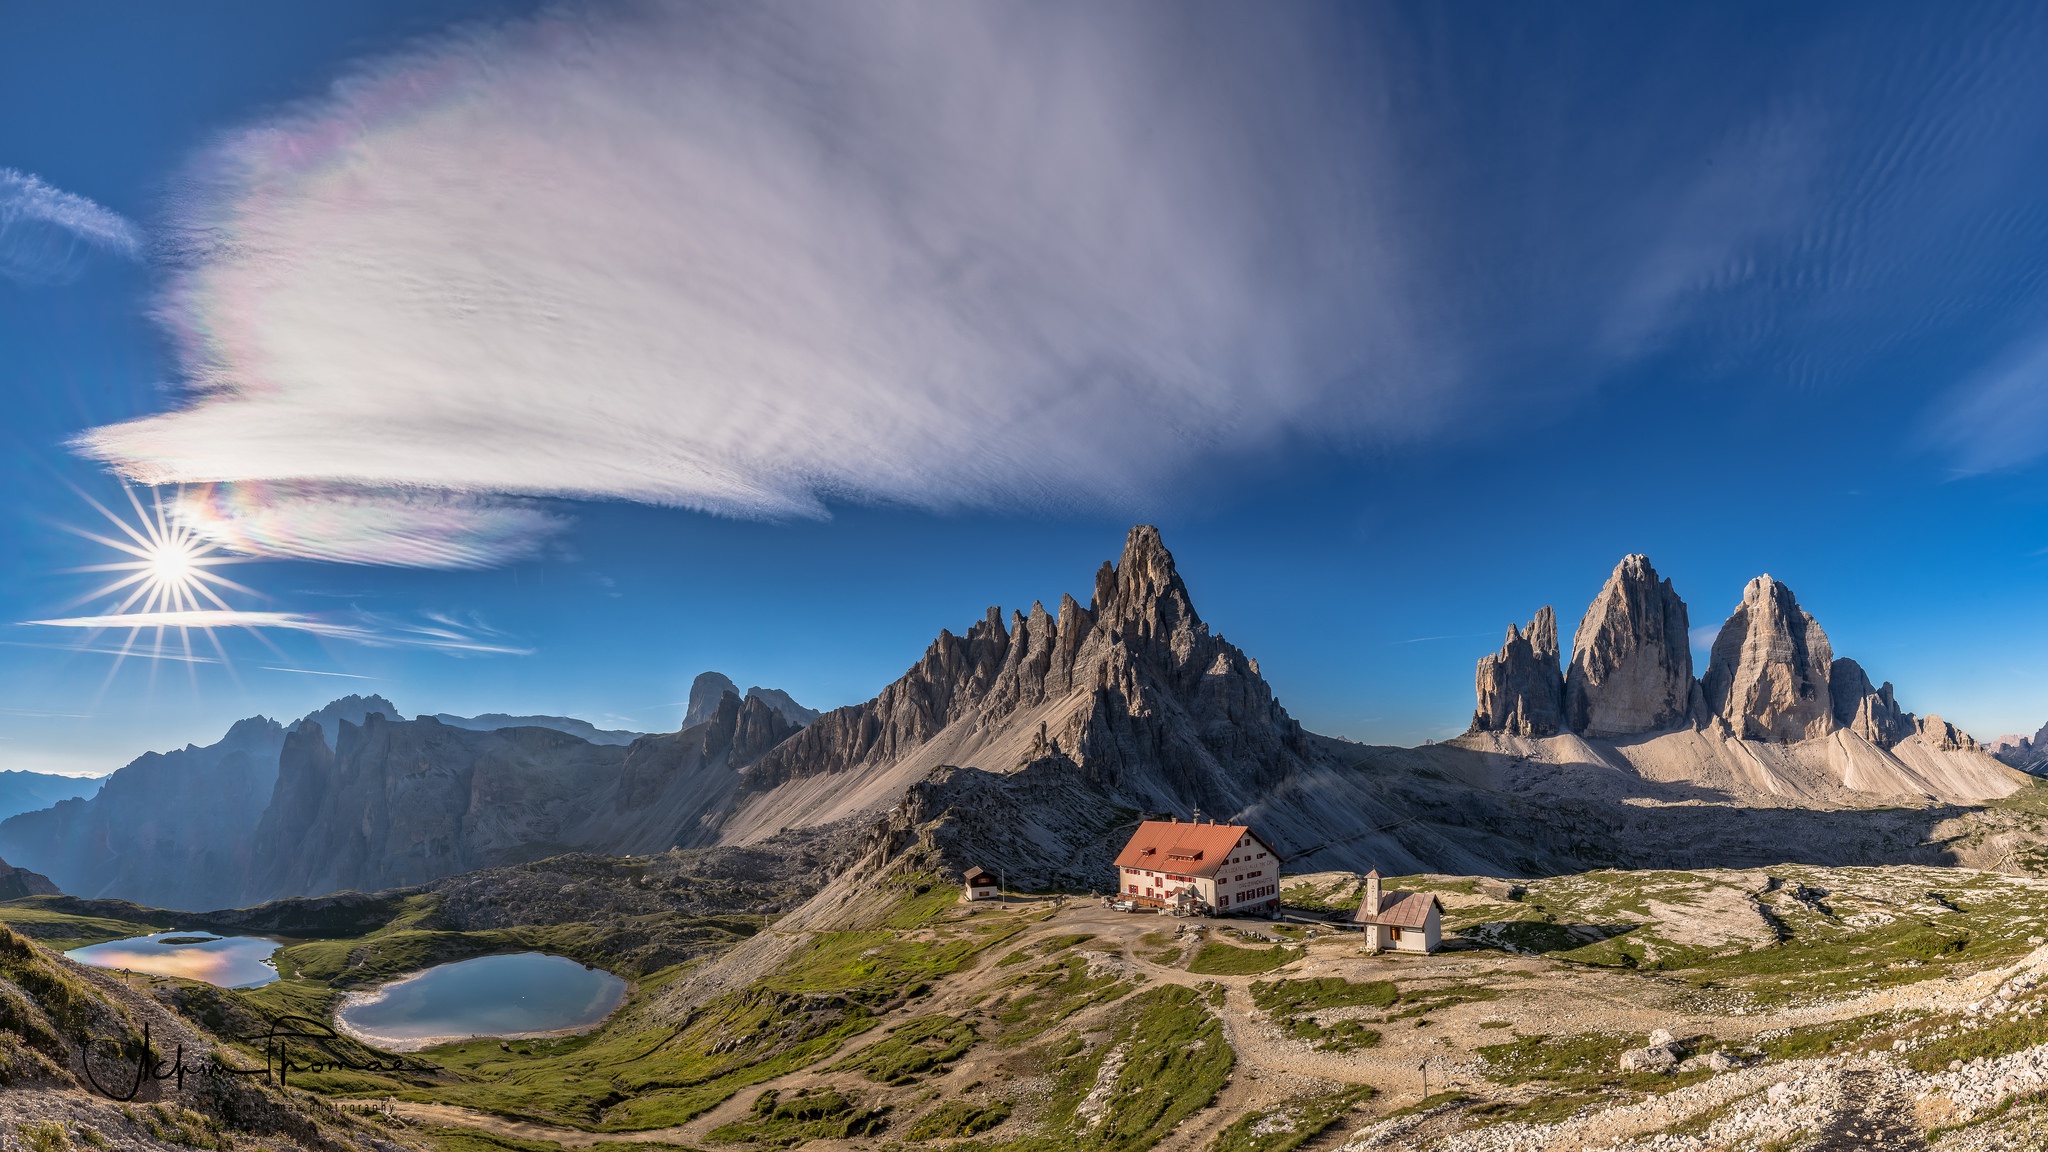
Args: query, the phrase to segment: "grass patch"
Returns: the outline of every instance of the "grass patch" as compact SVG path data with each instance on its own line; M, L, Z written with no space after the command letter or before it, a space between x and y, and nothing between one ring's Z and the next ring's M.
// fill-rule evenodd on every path
M845 1139L878 1135L886 1128L889 1106L863 1107L832 1088L809 1089L783 1100L775 1090L764 1091L756 1099L747 1118L714 1128L707 1137L718 1143L746 1143L764 1147L789 1147L817 1139Z
M983 1105L961 1100L953 1100L918 1119L905 1134L909 1140L928 1140L973 1136L996 1127L1008 1119L1013 1110L1009 1101L999 1100Z
M48 898L33 897L0 904L0 921L20 934L56 951L62 951L117 939L153 934L168 929L169 924L61 911L47 906Z
M414 1131L436 1152L561 1152L562 1145L549 1141L526 1140L467 1128L431 1127ZM660 1142L636 1142L630 1143L601 1141L590 1146L587 1152L688 1152L686 1146Z
M914 1018L892 1029L888 1036L833 1066L835 1070L860 1070L872 1081L893 1086L910 1084L966 1054L977 1038L971 1025L950 1016L933 1015Z
M1209 1104L1228 1078L1235 1057L1218 1020L1207 1011L1196 992L1178 985L1152 988L1135 995L1105 1041L1085 1056L1052 1054L1063 1068L1046 1113L1096 1152L1133 1152L1150 1147L1185 1118Z
M1647 1044L1647 1038L1598 1033L1555 1036L1538 1034L1477 1048L1487 1064L1486 1075L1497 1082L1510 1085L1538 1081L1571 1091L1596 1093L1609 1090L1664 1091L1712 1076L1707 1070L1676 1074L1645 1072L1625 1073L1618 1070L1621 1053ZM1534 1121L1528 1113L1517 1113L1512 1119ZM1541 1105L1552 1097L1547 1096L1520 1108ZM1543 1116L1570 1115L1570 1111L1559 1113L1544 1111Z
M1392 1119L1429 1112L1439 1107L1459 1103L1473 1098L1461 1091L1451 1090L1431 1094L1414 1103L1395 1110L1387 1115L1384 1119Z
M2048 1021L2041 1018L2013 1018L2008 1016L1978 1029L1969 1031L1955 1030L1951 1035L1924 1041L1907 1055L1907 1062L1918 1071L1931 1072L1945 1069L1951 1061L1960 1060L1965 1063L1978 1058L1992 1059L2028 1049L2048 1042Z
M1401 997L1396 985L1388 981L1353 982L1337 977L1253 982L1250 990L1255 1005L1262 1010L1275 1013L1294 1014L1326 1008L1353 1006L1390 1007Z
M1006 955L997 962L997 967L1005 967L1026 962L1033 959L1052 955L1095 938L1092 933L1076 933L1056 935L1042 939Z
M1121 998L1135 986L1108 972L1090 977L1085 957L1067 956L1009 980L1002 994L983 1006L1000 1030L1000 1042L1008 1046L1023 1043L1086 1008Z
M1242 948L1210 941L1200 948L1188 965L1189 972L1206 975L1251 975L1271 971L1299 959L1305 952L1301 949L1277 945L1267 949Z
M1255 1006L1268 1013L1276 1024L1293 1037L1310 1042L1317 1050L1343 1052L1373 1047L1381 1040L1381 1034L1355 1019L1338 1020L1326 1024L1318 1021L1313 1014L1323 1009L1346 1007L1389 1007L1402 998L1393 982L1379 981L1355 983L1335 977L1322 978L1253 983L1251 993Z
M1290 1101L1276 1107L1247 1113L1224 1129L1210 1146L1208 1152L1289 1152L1322 1133L1357 1106L1373 1097L1375 1091L1367 1086L1357 1086L1333 1093Z

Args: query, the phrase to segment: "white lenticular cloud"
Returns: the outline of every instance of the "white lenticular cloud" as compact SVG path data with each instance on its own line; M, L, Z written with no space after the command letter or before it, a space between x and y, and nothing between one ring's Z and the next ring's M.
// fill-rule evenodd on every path
M0 166L0 274L23 283L63 282L77 276L90 252L97 249L132 258L141 254L140 234L128 221L86 198L55 189L32 175Z
M330 484L252 483L181 488L168 505L173 516L211 543L229 551L282 558L435 569L484 569L532 556L545 539L567 525L564 518L517 501L426 490L388 491Z
M238 133L206 158L177 212L175 244L188 258L162 305L195 388L185 408L88 433L80 448L145 483L261 482L252 506L184 509L215 538L244 551L371 562L494 563L556 526L542 515L463 494L622 498L743 517L821 516L828 498L924 507L1126 505L1151 500L1204 453L1256 449L1306 431L1409 435L1438 421L1450 365L1425 359L1412 335L1394 246L1375 224L1374 141L1360 135L1304 164L1307 127L1337 104L1311 21L1216 26L1228 10L885 3L607 9L477 31L375 66L312 110ZM446 522L481 525L481 544Z

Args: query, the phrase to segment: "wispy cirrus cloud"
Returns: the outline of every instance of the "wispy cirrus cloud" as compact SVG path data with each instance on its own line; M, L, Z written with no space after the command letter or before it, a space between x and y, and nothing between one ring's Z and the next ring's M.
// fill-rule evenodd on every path
M825 6L608 4L464 31L375 62L307 108L234 133L200 159L174 208L167 249L181 255L159 313L178 341L191 393L180 409L91 431L78 447L136 480L223 485L183 514L238 551L332 560L464 568L524 555L564 522L519 497L625 499L755 519L822 515L833 500L929 507L1150 507L1217 462L1303 444L1351 449L1511 426L1677 345L1688 350L1686 386L1745 373L1824 387L1953 323L2038 214L1996 203L1997 164L2034 146L2039 36L2000 19L1845 28L1758 44L1743 20L1594 17L1609 52L1582 70L1586 26L1493 14L1419 19L1384 6L1293 6L1285 19L1230 6L873 2Z
M424 648L460 655L530 655L534 651L477 622L429 612L419 619L358 612L345 617L321 616L291 612L208 609L197 610L114 613L24 621L27 625L103 632L145 630L211 631L229 629L293 632L376 647ZM152 654L130 644L109 654L147 656ZM196 657L187 652L176 658L212 663L212 658Z
M86 257L95 249L134 259L140 255L142 246L140 232L123 217L83 197L53 188L33 175L0 166L0 275L25 283L64 282L81 273Z
M1368 425L1410 431L1441 415L1391 274L1399 258L1368 225L1375 194L1369 141L1296 168L1268 150L1333 94L1310 27L1223 21L1178 51L1151 41L1173 23L1162 8L1132 19L1092 5L1043 9L884 3L806 11L748 5L608 8L467 34L370 68L318 108L237 134L204 160L175 231L193 259L163 304L198 392L185 409L90 433L83 448L144 482L231 481L250 507L220 529L252 552L375 561L423 555L384 539L428 500L488 525L482 547L436 531L440 543L488 558L559 523L492 504L502 494L632 499L742 517L820 516L828 498L942 507L1139 502L1204 451L1270 441L1296 430L1328 381L1364 374L1380 394ZM1200 81L1207 66L1295 72L1308 84L1223 90ZM255 482L319 488L321 501L248 489ZM304 531L348 501L345 531Z

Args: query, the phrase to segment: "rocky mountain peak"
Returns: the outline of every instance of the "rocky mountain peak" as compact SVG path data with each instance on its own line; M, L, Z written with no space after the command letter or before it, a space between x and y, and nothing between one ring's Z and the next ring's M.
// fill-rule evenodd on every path
M1969 735L1936 715L1931 714L1917 722L1916 730L1921 740L1930 747L1940 751L1973 750L1978 748L1977 742Z
M1833 655L1831 645L1815 619L1798 604L1790 588L1766 574L1749 581L1739 606L1724 624L1712 647L1708 674L1702 684L1708 708L1738 737L1789 743L1826 734L1836 727L1830 677Z
M1525 630L1511 624L1501 651L1480 659L1476 675L1477 708L1472 723L1472 731L1498 731L1520 736L1547 736L1559 734L1563 720L1565 682L1559 661L1560 654L1553 608L1545 605Z
M1687 610L1668 579L1660 580L1647 555L1629 554L1620 561L1588 609L1575 633L1573 653L1565 684L1564 721L1571 731L1602 737L1672 729L1689 722L1696 710Z
M1195 612L1185 586L1156 527L1141 524L1130 530L1121 557L1114 565L1106 562L1097 574L1092 614L1097 624L1112 626L1148 639L1207 630Z
M1020 767L1016 757L1060 759L1143 805L1236 812L1299 760L1300 729L1279 706L1251 660L1203 625L1156 527L1133 527L1119 559L1097 571L1091 609L1064 595L1056 616L1035 603L1029 614L992 609L962 637L943 630L920 662L867 703L830 712L761 758L746 774L748 789L761 792L798 777L863 770L893 764L944 734L958 746L1006 750L984 767L1004 773ZM1042 707L1032 720L1015 719Z
M1888 748L1916 732L1915 717L1901 709L1896 701L1892 684L1888 682L1875 689L1861 666L1853 659L1842 657L1834 660L1829 671L1829 686L1834 723L1879 746Z
M341 725L345 723L360 725L368 715L379 714L388 719L403 720L403 715L392 703L380 695L374 694L366 696L352 694L333 701L303 718L302 722L311 721L319 726L330 745L334 745L339 739Z
M716 671L704 671L693 680L688 696L687 708L681 726L686 729L708 721L719 704L723 695L728 693L738 696L740 691L730 678Z

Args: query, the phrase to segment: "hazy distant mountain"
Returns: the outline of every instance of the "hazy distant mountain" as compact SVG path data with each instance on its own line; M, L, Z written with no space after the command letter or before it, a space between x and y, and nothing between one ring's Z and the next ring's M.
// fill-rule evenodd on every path
M808 708L797 703L783 690L756 686L748 688L746 697L759 699L777 712L793 726L802 727L814 722L823 714L817 710Z
M430 717L444 725L475 731L487 731L519 727L540 727L572 735L594 744L613 745L628 745L647 733L623 730L603 730L586 721L571 717L536 715L522 717L493 712L468 718L441 712Z
M47 876L68 894L89 897L109 896L165 908L212 908L238 903L248 866L250 837L271 798L286 730L278 722L259 716L238 721L219 742L164 753L148 752L110 776L96 794L0 820L0 856ZM368 713L396 715L398 710L381 697L348 696L309 715L303 722L338 734L343 723L360 723Z
M101 778L72 777L23 771L0 771L0 821L19 813L46 808L62 800L90 796L97 792L102 782Z
M795 729L765 702L725 692L708 720L673 734L642 737L627 747L593 743L537 725L470 731L427 717L403 723L371 718L361 725L343 724L338 745L331 750L309 725L293 731L285 740L274 797L255 834L245 901L417 884L481 868L526 862L577 850L614 854L647 853L711 838L741 778L736 769L755 760Z
M1986 748L2002 762L2014 768L2034 774L2048 774L2048 725L2045 725L2030 738L2016 734L2001 736Z
M803 727L817 720L822 713L798 704L783 690L757 686L749 688L743 696L730 678L716 671L707 671L694 678L682 727L686 728L708 721L716 709L723 694L728 693L745 698L757 698L776 711L791 725Z

